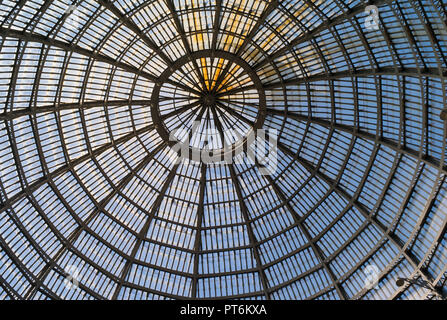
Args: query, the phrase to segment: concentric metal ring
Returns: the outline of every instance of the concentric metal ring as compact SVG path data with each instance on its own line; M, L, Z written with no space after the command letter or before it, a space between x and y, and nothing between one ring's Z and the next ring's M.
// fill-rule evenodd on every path
M262 128L266 115L266 98L263 86L258 76L246 62L232 53L221 51L202 50L195 52L190 55L186 55L174 63L173 67L165 70L160 77L160 81L154 87L151 98L151 113L153 121L157 124L156 129L161 138L171 144L178 142L173 140L172 134L173 128L168 127L164 121L167 117L160 111L160 94L163 87L170 77L193 59L220 59L224 61L223 65L230 64L234 65L233 69L240 68L242 72L248 75L250 81L243 86L236 84L229 89L222 90L223 86L214 90L209 88L197 87L201 95L194 95L190 96L190 100L196 100L191 104L191 108L181 109L180 107L170 112L176 116L184 112L190 112L196 106L199 113L208 108L219 108L218 103L227 111L224 112L230 112L236 121L244 122L244 116L240 110L230 110L231 107L219 103L219 99L227 96L231 96L231 92L236 91L241 91L248 90L255 91L257 103L250 103L250 106L255 105L257 110L256 118L250 122L250 130L256 130ZM234 152L239 149L238 147L245 143L249 130L245 130L242 137L228 146L222 146L213 150L213 154L224 156L229 152ZM190 152L200 153L203 148L193 146L189 146ZM222 68L223 72L227 71L227 74L218 74L222 78L232 77L228 69ZM172 99L176 100L175 93L172 93ZM244 101L237 102L244 107ZM245 125L250 121L245 120ZM232 125L237 127L237 123Z

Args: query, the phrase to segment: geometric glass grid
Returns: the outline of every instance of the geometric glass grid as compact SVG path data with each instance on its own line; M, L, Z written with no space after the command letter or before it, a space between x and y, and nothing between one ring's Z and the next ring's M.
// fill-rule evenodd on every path
M185 298L280 299L445 299L447 292L447 116L447 0L330 0L267 1L263 0L73 0L1 1L0 7L0 299L181 299ZM255 129L277 130L277 170L267 175L261 172L260 164L246 161L208 163L179 158L168 135L174 131L179 141L189 138L190 148L216 150L236 144ZM208 142L207 129L216 129L214 142ZM395 285L398 278L411 279L402 286Z

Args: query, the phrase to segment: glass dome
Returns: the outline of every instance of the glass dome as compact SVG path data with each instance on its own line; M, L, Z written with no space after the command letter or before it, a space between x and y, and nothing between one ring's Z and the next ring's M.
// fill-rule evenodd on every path
M447 2L443 0L336 0L238 1L216 0L56 0L1 1L0 6L0 170L0 299L8 299L366 299L442 299L446 293L447 259L447 128ZM274 157L252 162L246 156L248 137L263 130ZM210 161L189 157L204 152L217 158ZM180 154L178 146L187 147L188 155Z

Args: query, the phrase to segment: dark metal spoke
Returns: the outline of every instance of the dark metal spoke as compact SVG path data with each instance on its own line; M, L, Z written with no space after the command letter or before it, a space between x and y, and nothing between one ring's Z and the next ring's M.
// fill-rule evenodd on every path
M153 50L166 64L169 68L173 68L174 63L146 34L128 17L121 12L111 1L107 0L95 0L109 10L118 18L121 23L131 30L147 44L149 48ZM190 77L189 76L181 70L181 71L186 77ZM187 86L181 86L187 88Z
M246 223L246 227L248 235L252 248L252 252L256 261L257 269L263 288L264 294L267 300L270 300L269 286L267 277L263 268L259 252L257 245L257 240L254 234L252 227L250 223L249 211L245 204L243 196L239 182L234 167L232 163L226 165L230 172L231 177L234 189L235 189L239 204L240 209L244 219Z
M253 230L250 224L249 210L248 210L243 199L243 195L241 189L234 167L232 163L227 163L227 166L230 172L231 177L234 189L235 189L239 204L240 209L245 221L248 235L252 249L253 254L255 259L259 276L260 277L266 299L270 300L269 288L268 281L264 270L262 264L257 246L258 242L253 232ZM224 131L218 116L217 115L215 108L211 108L216 125L222 141L223 146L226 146Z
M128 259L122 271L121 276L114 293L112 299L116 300L122 287L126 281L127 275L129 274L132 264L135 260L136 255L143 241L156 214L159 209L162 202L166 195L167 190L175 177L177 170L180 164L180 160L178 163L174 164L167 177L157 197L152 206L151 212L148 216L144 225L139 233L134 246L130 255L130 259Z
M217 102L217 105L229 113L233 116L244 122L249 125L252 126L254 125L254 121L252 121L248 119L238 112L237 112L233 109L219 102Z
M243 42L238 49L236 53L237 56L242 56L243 51L252 40L255 35L259 29L266 20L273 10L275 10L279 4L279 0L271 0L267 7L249 33L246 37ZM225 75L229 72L230 64L227 64L225 68L216 81L214 88L218 90L225 78Z
M196 220L197 220L196 231L194 246L194 252L195 250L194 258L193 277L191 289L191 298L197 298L197 285L199 277L199 264L201 245L201 230L203 222L204 209L206 193L206 179L207 165L202 162L201 165L201 169L199 189L199 199L197 211L197 215Z
M196 102L185 105L179 108L178 109L165 114L163 114L160 116L164 119L168 119L172 117L183 113L189 110L191 110L195 108L197 106L201 105L200 101L196 101Z
M408 262L419 274L424 280L430 283L433 283L433 278L429 273L419 266L421 262L410 252L409 252L403 244L403 241L390 231L369 212L364 208L366 207L346 191L332 179L306 160L300 157L296 157L296 154L280 142L278 142L278 147L287 154L293 157L305 168L310 172L314 172L341 196L356 208L368 222L374 226L384 234L382 235L400 251L398 256L402 255ZM438 290L433 287L433 292Z
M150 125L134 131L117 139L98 148L89 153L75 159L53 171L49 173L41 178L30 184L24 189L20 191L8 199L6 199L0 207L0 213L6 210L29 194L31 194L36 190L50 181L61 175L72 170L76 166L100 155L104 152L121 144L125 143L131 139L144 133L150 131L154 129L154 125Z
M217 47L217 40L219 32L220 19L222 10L222 0L216 0L216 8L214 18L213 31L213 35L211 49L214 53L216 51Z
M334 273L331 269L324 256L321 250L316 242L312 237L307 228L303 223L299 215L292 206L284 194L278 186L274 181L270 175L263 176L267 179L277 197L284 203L288 210L291 214L296 224L304 234L307 240L311 246L316 256L320 262L323 267L326 271L330 278L334 287L342 300L346 300L347 298L346 294L338 282Z
M162 143L149 154L143 158L138 165L121 180L116 186L112 186L112 190L87 217L83 222L86 226L95 219L100 212L104 210L107 206L121 190L125 188L138 173L142 169L165 147L165 143ZM35 284L34 288L27 293L27 298L32 298L38 288L45 280L49 273L66 251L70 249L82 233L84 229L84 225L81 225L73 231L67 238L63 246L58 251L53 258L53 262L46 265L39 274L38 280Z
M77 45L66 43L62 41L46 37L39 34L26 32L3 28L0 28L0 36L5 38L10 37L22 40L28 42L40 43L47 46L59 48L67 52L73 52L98 61L104 62L111 65L147 79L155 83L161 83L161 80L151 74L126 63L115 60L107 56L91 50L85 49ZM198 91L180 83L168 79L164 81L187 91L196 94L200 94Z
M161 58L164 60L168 67L172 67L173 63L171 59L147 36L132 20L121 12L120 9L115 6L112 1L108 0L95 0L100 4L106 8L114 14L118 18L121 23L131 30L143 40L148 46L151 49Z
M400 153L419 160L419 159L424 163L429 165L437 169L440 168L443 173L447 174L447 165L441 165L439 161L427 155L420 156L420 152L404 146L397 142L390 139L383 138L354 127L346 125L331 123L329 120L311 117L303 115L288 112L271 109L267 109L268 114L287 117L297 120L320 125L327 128L332 128L336 130L348 133L360 138L378 143Z
M181 23L176 9L172 0L165 0L169 9L178 33L180 34L185 51L196 70L197 76L202 85L202 88L196 83L199 89L206 90L207 87L201 71L197 63L196 59L193 59L191 55L192 53L191 47L189 43L184 29Z
M285 54L289 49L288 47L294 47L298 45L312 40L319 34L336 26L360 14L365 12L366 7L372 5L379 6L385 3L388 3L389 0L371 0L364 4L360 4L354 7L349 9L349 11L343 13L320 24L319 26L312 30L304 33L291 41L288 46L278 50L266 58L256 64L252 69L257 70L269 62L274 60L279 57Z
M150 99L146 100L118 100L102 101L104 100L96 101L90 101L82 103L67 103L52 105L37 107L33 108L33 107L14 110L0 113L0 120L10 120L21 117L26 116L33 115L37 115L45 113L54 113L59 112L65 110L78 110L83 109L83 110L100 107L104 107L131 106L136 106L140 105L145 106L149 106L151 103Z

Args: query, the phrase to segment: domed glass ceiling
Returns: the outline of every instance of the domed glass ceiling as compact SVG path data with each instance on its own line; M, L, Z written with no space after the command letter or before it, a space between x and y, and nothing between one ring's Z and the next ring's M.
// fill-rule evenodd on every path
M0 299L169 299L192 298L277 299L438 299L445 295L447 264L447 193L446 124L440 115L447 104L447 2L443 0L297 1L217 0L89 0L83 1L21 0L0 2L0 170ZM267 175L258 161L202 161L179 155L176 143L186 144L191 152L206 150L211 153L248 141L249 134L259 129L277 133L275 167ZM408 279L401 287L395 283L398 278ZM209 139L208 130L214 130L214 139Z

